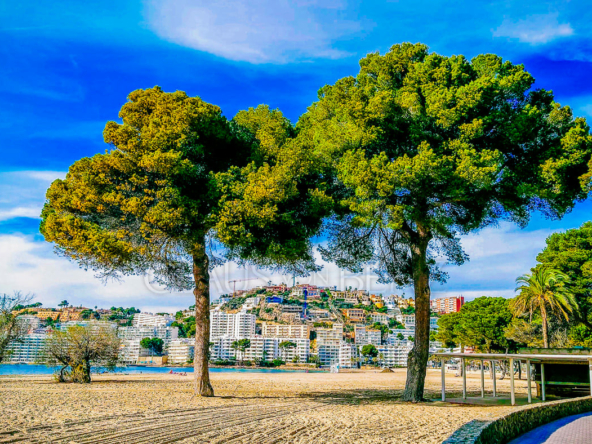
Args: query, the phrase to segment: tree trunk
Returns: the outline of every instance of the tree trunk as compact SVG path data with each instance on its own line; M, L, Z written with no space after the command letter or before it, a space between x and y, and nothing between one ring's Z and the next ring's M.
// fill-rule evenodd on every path
M209 291L209 260L205 248L205 241L194 247L193 256L193 271L195 283L194 295L195 297L195 316L196 324L194 366L195 390L196 395L207 397L214 396L214 391L210 382L208 365L210 334Z
M542 321L543 343L543 347L545 348L549 348L548 336L548 332L547 315L546 308L544 302L540 304Z
M407 378L403 397L403 401L421 402L423 398L425 381L429 351L430 313L430 300L429 269L427 263L427 249L430 238L428 234L420 231L417 242L411 246L412 264L415 300L415 329L414 346L408 355Z

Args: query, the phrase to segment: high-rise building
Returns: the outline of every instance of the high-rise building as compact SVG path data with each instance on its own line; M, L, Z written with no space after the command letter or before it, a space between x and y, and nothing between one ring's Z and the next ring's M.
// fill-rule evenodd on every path
M464 304L464 296L457 296L455 297L451 297L441 298L435 299L430 301L432 311L439 313L445 314L459 312L461 308Z
M330 365L339 362L340 346L343 340L343 324L334 323L331 328L317 328L316 331L317 351L320 362L324 365Z
M306 362L309 356L310 340L301 338L282 338L257 336L253 336L239 339L249 339L251 345L243 352L233 349L232 344L240 338L226 336L213 339L213 344L210 350L212 360L228 360L233 359L252 360L262 360L271 361L275 359L281 359L287 362L292 362L296 356L298 362ZM296 344L296 347L280 347L280 343L287 341Z
M363 345L372 344L376 346L381 345L381 331L379 330L367 328L366 326L360 325L355 327L354 331L355 337L355 345Z
M194 354L195 339L179 338L170 341L167 351L168 357L168 363L173 364L186 364L188 361L193 360Z
M35 363L41 361L44 355L45 344L47 337L47 329L38 329L37 330L33 330L17 341L12 341L7 347L7 361L13 363Z
M231 313L223 311L218 307L210 311L210 339L221 338L219 337L227 336L237 338L247 338L255 335L256 315L249 313L244 309L236 313Z
M266 322L262 322L262 336L266 337L291 338L297 338L308 339L310 336L310 329L309 325L303 324L273 324Z
M337 323L334 323L331 328L316 328L316 337L317 345L331 345L338 346L343 339L343 324Z
M176 319L170 315L161 315L149 313L134 313L132 324L134 327L145 326L157 327L162 326L169 326Z
M145 338L159 338L163 340L165 349L167 349L171 341L178 338L178 327L156 326L158 327L146 326L119 327L118 334L121 340L121 346L119 357L121 362L128 364L135 364L140 356L146 356L149 352L140 345L141 340Z
M402 322L405 326L406 329L415 329L416 323L416 318L415 314L411 314L413 315L404 315L402 316L403 322ZM433 330L437 330L438 328L438 317L430 317L430 329Z

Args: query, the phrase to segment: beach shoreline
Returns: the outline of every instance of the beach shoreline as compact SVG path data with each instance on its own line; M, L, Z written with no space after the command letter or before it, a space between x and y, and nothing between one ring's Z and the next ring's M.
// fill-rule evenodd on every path
M110 442L230 442L267 442L326 443L339 442L372 443L439 443L464 424L471 421L489 421L513 410L508 406L479 406L444 403L440 401L440 370L429 370L426 382L426 398L430 401L415 404L401 402L401 396L405 383L406 369L396 369L391 373L382 373L379 369L351 373L303 372L251 373L245 372L212 372L211 376L216 396L212 398L193 397L193 374L148 373L131 375L111 374L94 376L91 384L57 384L50 375L0 378L0 430L12 430L16 433L31 433L30 441L35 442L37 428L42 427L44 436L50 436L53 442L91 442L99 437L114 437ZM447 393L452 397L460 394L462 379L449 372L447 380ZM468 374L468 390L473 396L479 393L479 373ZM508 378L497 383L499 393L510 391ZM519 393L525 392L526 381L515 381ZM119 441L117 436L126 436L133 429L138 436ZM158 434L147 440L142 440L157 430Z

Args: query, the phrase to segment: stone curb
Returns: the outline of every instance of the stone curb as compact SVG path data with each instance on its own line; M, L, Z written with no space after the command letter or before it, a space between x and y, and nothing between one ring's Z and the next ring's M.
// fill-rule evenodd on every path
M504 444L521 435L540 426L564 417L592 411L592 397L588 397L548 402L544 404L530 405L520 407L516 410L493 421L486 421L474 420L464 425L442 443L445 444Z

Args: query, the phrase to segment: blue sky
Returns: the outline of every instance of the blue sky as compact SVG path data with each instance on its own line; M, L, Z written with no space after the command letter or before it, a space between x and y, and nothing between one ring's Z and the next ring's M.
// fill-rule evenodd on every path
M46 188L53 179L63 176L69 165L81 157L105 151L101 133L105 122L115 118L129 91L159 85L168 91L183 90L222 107L227 116L232 117L238 110L264 103L280 108L294 123L316 97L318 87L357 72L359 59L371 51L385 52L392 44L405 41L426 43L432 50L447 55L493 52L516 63L523 63L537 80L536 86L553 90L559 103L572 106L576 115L592 119L592 11L585 0L545 2L536 1L458 2L441 1L253 0L200 1L178 0L148 1L64 1L42 2L25 0L0 4L0 237L0 292L19 290L36 293L38 300L49 306L66 297L72 303L90 306L133 305L154 310L179 308L191 304L191 294L168 294L148 287L143 276L105 285L64 259L56 256L38 233L39 214ZM536 215L524 231L506 223L463 239L472 262L448 270L451 278L446 286L433 285L434 297L462 293L468 298L484 295L512 296L515 277L528 271L550 232L578 226L589 218L591 204L582 203L561 221L547 221ZM328 264L323 273L310 279L332 285L371 286L375 291L386 293L399 290L374 284L371 277L347 276ZM263 276L255 270L238 270L230 265L215 272L212 294L227 293L227 277ZM251 286L269 279L279 282L282 277L265 277Z

